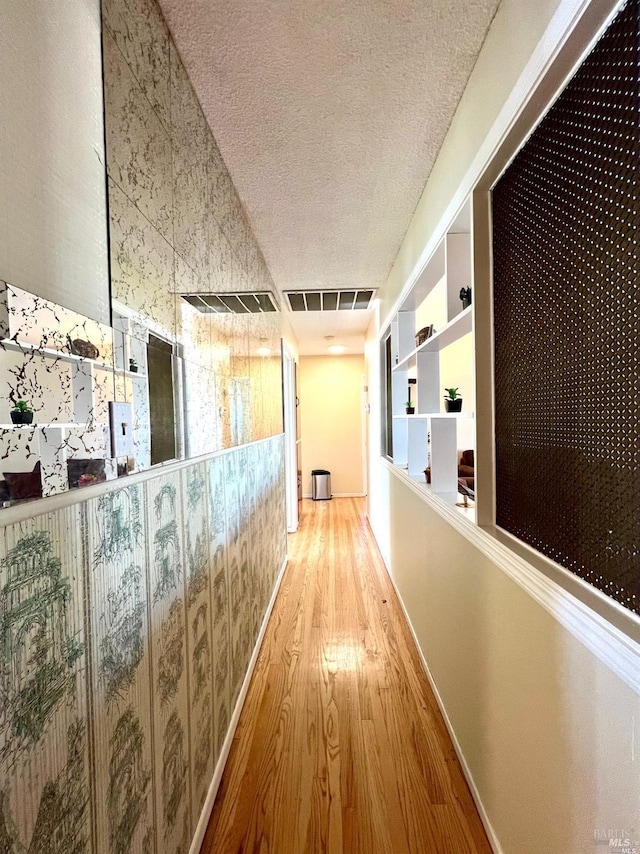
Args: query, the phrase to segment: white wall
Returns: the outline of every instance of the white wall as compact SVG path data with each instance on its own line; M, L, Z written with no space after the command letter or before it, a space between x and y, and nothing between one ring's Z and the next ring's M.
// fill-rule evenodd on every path
M106 234L106 197L100 23L100 3L96 0L29 0L3 0L1 9L0 44L0 186L0 279L102 322L109 323L109 293Z
M415 265L427 241L438 227L459 186L473 165L480 150L522 75L531 86L536 81L530 72L523 74L526 65L540 42L547 47L555 46L561 37L563 27L578 14L580 9L589 5L589 0L502 0L453 119L388 279L381 292L381 318L384 323L394 302ZM592 5L605 7L608 3L595 0Z
M512 854L549 854L594 852L593 835L595 828L640 828L640 697L486 556L446 522L391 471L385 468L381 474L390 527L390 566L416 636L477 791L503 851Z
M363 355L344 355L340 356L301 356L299 364L299 385L302 449L303 495L311 495L311 470L316 469L328 469L332 476L332 491L334 495L363 495L363 429L362 394L364 363Z
M595 853L595 830L640 828L640 697L636 689L640 676L623 678L599 648L599 624L581 604L575 610L593 634L591 647L568 629L567 594L550 583L550 613L514 581L502 566L473 545L469 537L432 508L380 460L380 410L370 418L370 481L369 516L378 543L399 591L497 850L515 854ZM516 102L512 91L518 82L532 87L570 28L569 24L585 7L593 36L611 4L561 0L531 3L526 0L503 0L388 280L382 290L380 328L387 326L392 308L428 243L437 241L447 222L473 186L491 152L485 141L495 125L495 144L508 128L508 115L515 119L525 99ZM369 388L379 388L378 345L370 329L365 348ZM629 672L640 659L640 646L623 640ZM547 103L536 97L537 111Z

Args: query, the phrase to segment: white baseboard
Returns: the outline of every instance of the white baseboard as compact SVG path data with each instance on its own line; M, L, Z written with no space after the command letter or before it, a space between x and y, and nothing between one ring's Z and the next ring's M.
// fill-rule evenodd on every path
M360 497L366 497L366 493L360 492L355 493L332 493L332 498ZM312 494L303 494L302 498L312 499ZM326 499L320 499L323 500L328 500Z
M416 646L420 660L435 697L454 747L455 751L471 793L494 854L504 854L491 822L482 802L481 798L449 717L418 640L401 595L385 559L381 554L390 579L396 593L411 634Z
M206 832L216 796L222 777L224 769L246 697L251 679L254 671L269 618L273 609L288 560L286 555L278 575L271 598L267 607L256 643L249 664L233 713L230 723L199 820L195 832L188 854L199 854Z

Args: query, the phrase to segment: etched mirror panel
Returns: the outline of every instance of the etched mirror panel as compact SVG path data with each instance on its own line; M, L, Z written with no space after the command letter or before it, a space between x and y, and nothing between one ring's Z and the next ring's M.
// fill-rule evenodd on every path
M0 503L5 506L109 480L173 460L198 456L265 438L281 431L280 329L278 315L204 314L179 297L180 338L160 324L115 300L111 326L106 326L11 285L0 282L0 380L3 389L0 419Z
M200 456L282 433L281 350L281 316L274 308L276 290L232 181L155 0L105 0L102 4L103 73L110 266L111 326L97 322L9 284L0 286L0 452L0 507L116 478L173 460ZM100 301L104 295L89 276L83 302ZM10 410L19 400L26 411L15 425ZM216 295L241 294L224 305ZM251 294L271 294L267 306ZM0 269L0 279L9 278L10 266ZM56 293L65 294L65 282L58 282Z
M116 470L109 461L109 404L116 396L113 337L111 328L8 284L0 283L0 379L3 412L0 416L0 458L3 462L0 495L3 505L54 494L116 476Z

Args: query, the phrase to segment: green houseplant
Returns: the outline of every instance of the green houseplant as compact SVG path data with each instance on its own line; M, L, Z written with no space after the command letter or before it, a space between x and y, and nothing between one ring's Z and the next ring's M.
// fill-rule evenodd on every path
M447 413L454 413L461 412L462 406L462 398L458 392L458 388L452 388L445 388L446 395L445 398L445 409Z
M415 408L411 400L410 400L405 403L406 414L410 415L415 413Z
M129 360L129 368L130 372L138 373L138 366L136 360L132 356Z
M10 413L11 419L13 424L31 424L33 420L33 413L27 401L20 399L14 403L14 407Z

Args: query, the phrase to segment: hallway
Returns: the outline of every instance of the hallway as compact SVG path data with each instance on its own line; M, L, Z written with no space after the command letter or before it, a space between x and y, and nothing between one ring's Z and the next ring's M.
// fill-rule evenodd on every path
M396 597L365 518L363 499L343 498L325 502L305 501L299 532L289 538L290 559L268 628L200 854L232 854L252 851L273 854L357 854L466 854L491 850Z

